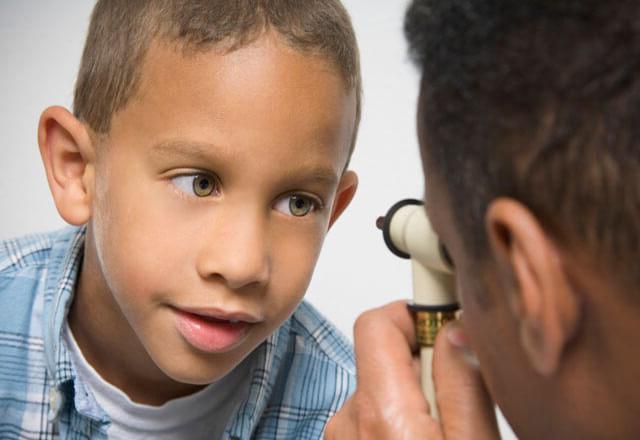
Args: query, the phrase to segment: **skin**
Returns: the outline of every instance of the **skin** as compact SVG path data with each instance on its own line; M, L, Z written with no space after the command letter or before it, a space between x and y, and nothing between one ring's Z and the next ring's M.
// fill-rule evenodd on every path
M125 107L114 115L108 135L100 139L62 107L47 108L41 118L39 136L41 152L56 205L63 218L73 224L88 224L84 260L68 322L84 355L102 377L125 392L135 402L158 405L176 397L187 395L225 376L287 319L303 298L327 230L349 204L358 183L355 173L344 170L354 129L355 99L336 69L324 59L294 51L276 35L267 33L250 45L229 53L213 50L188 55L159 40L150 47L143 65L140 88ZM209 352L191 344L178 327L178 310L213 310L240 314L251 322L244 337L228 348ZM306 215L294 216L288 203L297 194L311 210ZM214 191L201 198L194 193L192 182L203 177Z
M416 365L416 345L412 319L403 302L397 302L365 313L357 320L354 332L358 374L358 387L354 395L329 422L325 439L412 439L416 438L483 439L499 438L493 411L494 402L499 405L517 436L522 439L559 438L637 438L640 432L637 410L640 404L640 395L634 391L640 366L636 345L627 335L638 335L637 306L625 292L630 288L610 276L594 257L578 247L567 247L545 228L528 207L514 199L500 198L491 201L485 214L485 230L490 242L486 255L480 259L471 253L461 237L442 175L431 161L426 134L421 115L428 103L421 97L419 101L418 128L425 177L426 209L433 226L452 258L455 266L457 292L464 312L462 321L447 326L439 334L435 346L433 372L440 419L435 421L421 393Z

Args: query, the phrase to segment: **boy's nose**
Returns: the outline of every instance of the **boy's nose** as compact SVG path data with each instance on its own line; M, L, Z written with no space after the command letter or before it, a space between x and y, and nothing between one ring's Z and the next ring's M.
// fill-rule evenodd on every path
M209 232L201 247L197 261L197 269L200 276L205 279L221 278L231 290L239 290L246 287L266 285L269 279L270 271L270 258L266 220L254 212L240 212L236 211L217 215Z

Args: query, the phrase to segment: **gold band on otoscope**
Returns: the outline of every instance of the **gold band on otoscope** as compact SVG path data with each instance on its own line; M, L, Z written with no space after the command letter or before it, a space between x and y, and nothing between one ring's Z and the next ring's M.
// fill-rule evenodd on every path
M440 307L436 306L425 306L409 303L408 307L415 317L415 326L417 341L421 347L433 347L438 331L448 322L456 319L457 313L459 308L457 304L448 305Z

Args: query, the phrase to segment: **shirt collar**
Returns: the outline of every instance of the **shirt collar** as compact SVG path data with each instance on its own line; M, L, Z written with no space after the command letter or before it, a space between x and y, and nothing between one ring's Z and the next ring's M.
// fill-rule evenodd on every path
M75 288L82 262L86 227L67 229L56 238L51 251L50 262L45 282L44 305L44 323L43 332L47 370L56 388L74 377L74 373L68 351L62 341L62 333L68 312L75 292Z

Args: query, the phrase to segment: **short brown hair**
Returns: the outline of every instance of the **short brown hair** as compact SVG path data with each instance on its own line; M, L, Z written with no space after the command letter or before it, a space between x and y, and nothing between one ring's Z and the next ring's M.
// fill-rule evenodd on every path
M93 11L75 89L74 114L99 135L108 133L112 116L124 107L136 91L140 81L141 67L150 44L156 37L181 44L185 51L209 50L217 45L231 52L253 42L269 29L276 30L294 49L324 57L336 66L343 78L347 89L356 92L356 121L351 147L352 151L354 145L361 112L361 78L357 43L349 15L339 0L98 0Z

